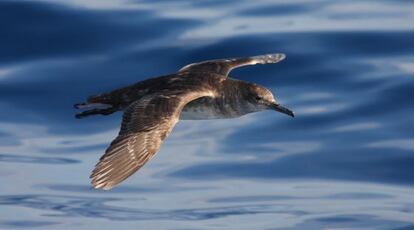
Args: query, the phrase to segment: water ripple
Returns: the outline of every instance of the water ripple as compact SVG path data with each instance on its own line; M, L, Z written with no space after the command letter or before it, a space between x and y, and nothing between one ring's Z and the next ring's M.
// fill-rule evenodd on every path
M45 164L71 164L78 163L81 161L72 159L67 158L53 157L38 157L19 155L4 154L0 154L0 162L21 163Z
M0 196L0 205L15 205L23 207L56 212L58 214L43 214L47 216L80 217L101 218L113 220L149 220L154 219L158 220L162 219L175 220L203 220L226 217L227 216L274 213L288 213L294 215L301 215L305 214L304 212L291 210L287 207L283 205L276 206L272 205L241 205L222 207L191 209L174 209L166 211L161 211L146 209L139 209L122 207L106 204L110 202L119 201L117 198L97 198L87 197L65 196L43 195L18 195L14 196Z

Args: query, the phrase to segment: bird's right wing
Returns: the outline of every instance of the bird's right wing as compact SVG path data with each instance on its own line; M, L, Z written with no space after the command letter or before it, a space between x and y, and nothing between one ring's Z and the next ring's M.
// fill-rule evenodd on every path
M179 72L207 72L214 73L225 76L228 76L229 72L234 69L240 67L249 65L277 63L285 59L285 54L279 53L275 54L270 54L247 57L233 58L211 60L189 64L180 69Z
M155 155L163 141L169 134L178 121L181 110L187 103L198 98L208 96L212 96L212 92L205 90L200 90L196 91L192 90L184 90L184 92L174 93L163 93L147 96L135 102L128 107L124 113L121 129L118 136L112 142L96 166L91 175L93 188L110 189L127 178L139 169Z

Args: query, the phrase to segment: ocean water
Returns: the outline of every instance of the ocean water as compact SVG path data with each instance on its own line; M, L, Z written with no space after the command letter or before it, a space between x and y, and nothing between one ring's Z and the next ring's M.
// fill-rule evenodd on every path
M0 1L0 229L200 229L414 229L414 1L347 1L343 0L293 1L218 1L162 0L150 1L118 0ZM231 77L261 84L271 89L281 103L295 111L297 117L293 119L275 112L263 112L229 120L181 121L163 145L158 155L136 174L111 191L92 190L88 177L99 157L118 132L121 114L76 120L72 104L82 101L89 95L104 92L148 78L174 72L186 64L208 59L256 55L284 52L288 59L275 65L259 65L240 68L231 73Z

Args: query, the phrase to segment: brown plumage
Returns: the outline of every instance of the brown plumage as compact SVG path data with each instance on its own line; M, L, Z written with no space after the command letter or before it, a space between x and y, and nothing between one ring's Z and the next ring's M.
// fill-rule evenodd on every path
M227 76L232 69L242 66L260 63L275 63L284 59L284 54L273 54L242 58L223 59L207 61L188 65L180 69L178 73L146 80L105 94L89 97L86 103L76 104L75 108L94 108L77 114L77 118L98 114L107 115L117 111L124 110L123 120L119 134L112 142L98 162L91 175L92 184L95 188L110 189L127 178L139 169L155 155L164 140L170 133L177 122L181 119L209 119L238 117L250 113L268 109L272 109L293 116L292 112L278 104L270 91L263 87L255 84L229 78Z

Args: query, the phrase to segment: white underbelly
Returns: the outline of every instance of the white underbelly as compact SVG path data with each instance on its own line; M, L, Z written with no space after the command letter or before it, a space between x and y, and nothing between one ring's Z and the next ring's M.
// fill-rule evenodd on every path
M231 109L226 107L224 108L219 108L213 105L212 105L191 104L184 107L180 115L180 119L183 120L199 120L218 119L233 118L242 116L243 114L240 113L240 111L234 111Z
M205 97L198 99L187 104L183 109L180 115L180 120L200 120L217 119L232 118L241 116L245 114L242 110L236 109L232 106L218 102L208 97Z
M180 115L180 119L183 120L200 120L215 119L219 119L226 118L228 117L224 115L219 111L212 107L203 107L205 108L197 107L191 107L189 108L185 107L182 111Z

